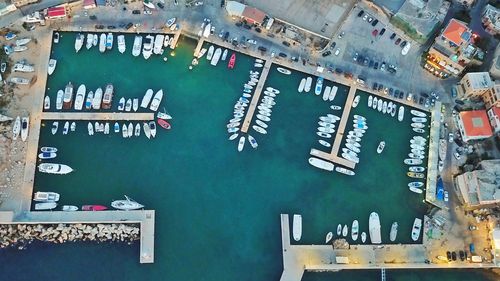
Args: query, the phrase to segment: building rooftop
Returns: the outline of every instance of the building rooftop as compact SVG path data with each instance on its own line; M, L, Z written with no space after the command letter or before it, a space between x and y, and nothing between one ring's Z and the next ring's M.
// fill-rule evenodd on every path
M471 205L486 204L496 203L500 202L500 159L496 159L494 160L484 160L480 162L481 169L475 170L471 172L467 172L457 177L457 181L465 201Z
M265 17L266 17L266 14L260 10L259 9L247 6L246 6L243 11L242 16L253 21L254 22L258 23L262 23L263 22Z
M474 111L464 111L459 114L461 119L464 126L464 130L466 135L470 137L476 137L483 136L488 137L492 135L492 130L490 126L488 117L486 111L482 110L476 110Z
M455 19L451 19L444 31L443 30L442 36L457 46L461 45L461 43L466 42L468 42L471 36L471 33L467 25L463 22L459 21Z
M469 86L473 89L489 89L494 86L494 85L488 72L471 72L466 74L468 79L469 80L471 85Z

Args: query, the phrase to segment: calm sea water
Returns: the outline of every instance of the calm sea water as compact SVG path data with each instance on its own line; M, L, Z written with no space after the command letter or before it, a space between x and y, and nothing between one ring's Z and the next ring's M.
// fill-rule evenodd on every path
M74 34L63 33L60 44L53 46L52 56L58 59L57 71L48 79L47 92L54 102L56 93L70 80L76 87L83 82L89 91L113 82L115 89L115 106L120 97L142 97L147 88L164 89L165 95L162 104L173 117L171 131L159 130L156 140L147 140L144 136L123 140L119 134L87 136L86 122L77 122L77 131L66 136L50 134L51 122L44 122L39 145L59 147L57 162L70 165L76 171L63 177L36 173L35 191L53 191L61 194L61 204L108 204L126 194L156 212L155 264L139 265L138 245L75 243L60 245L36 243L26 251L6 250L0 256L3 280L49 279L126 280L278 280L282 271L280 213L301 213L303 217L303 233L301 244L321 244L327 231L333 231L338 223L349 224L356 218L360 221L361 231L368 231L368 216L371 211L377 211L381 217L383 241L387 243L391 222L399 221L398 243L410 243L411 225L415 217L422 217L426 209L421 196L408 192L406 166L401 163L408 152L411 133L409 117L403 122L366 108L367 95L363 93L360 105L350 113L367 117L369 129L363 138L359 164L356 168L357 177L349 177L312 168L307 161L311 147L320 149L315 132L319 115L330 113L329 104L313 94L297 94L297 86L304 74L282 75L273 68L265 84L281 90L274 107L267 136L250 131L260 145L255 151L248 144L243 152L237 153L237 143L227 140L226 123L232 116L233 107L253 66L253 58L238 54L235 70L228 70L223 62L212 68L204 58L194 70L188 71L195 42L184 38L167 63L155 56L148 60L131 57L132 35L127 36L127 53L122 55L116 49L101 55L96 48L74 53ZM392 280L449 280L470 276L469 280L486 280L479 272L447 271L433 272L413 271L390 271ZM378 280L378 271L356 271L331 274L306 274L304 280ZM349 88L341 86L333 104L343 105ZM380 139L387 142L384 154L377 155L376 148Z

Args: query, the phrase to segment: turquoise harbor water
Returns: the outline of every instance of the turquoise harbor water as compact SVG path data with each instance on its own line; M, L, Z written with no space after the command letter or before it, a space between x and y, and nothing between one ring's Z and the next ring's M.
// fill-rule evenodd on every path
M139 138L124 139L118 134L87 136L87 122L77 122L77 131L66 136L50 134L51 122L44 121L39 145L59 147L57 162L67 164L76 170L70 175L58 176L36 173L35 191L53 191L61 194L61 204L108 204L126 194L156 212L155 264L142 266L138 262L138 242L130 246L115 244L69 243L64 245L34 244L27 251L7 250L0 256L5 280L47 279L118 280L279 280L282 270L280 226L279 213L300 213L303 217L303 234L301 244L322 244L327 231L334 231L338 223L349 224L356 218L360 221L361 231L368 231L368 216L371 211L377 211L381 217L383 241L387 243L391 222L399 221L398 243L410 243L411 225L415 217L422 217L426 208L422 201L423 197L409 192L407 187L406 166L402 162L408 152L411 133L408 111L404 122L367 108L367 95L363 93L360 105L350 113L366 116L369 128L362 141L362 149L355 177L321 171L310 166L307 161L311 147L320 148L316 131L318 116L331 112L329 104L313 94L297 94L297 85L304 74L281 75L273 68L265 84L281 90L272 114L267 136L250 131L260 145L255 151L247 144L243 152L237 153L237 142L227 141L226 123L232 116L233 107L253 66L253 58L238 53L235 70L228 70L223 62L213 68L204 58L192 72L187 68L191 61L195 42L184 38L167 63L155 55L148 60L131 57L132 35L127 36L128 51L121 56L116 49L103 55L95 48L74 53L74 34L63 33L60 44L53 46L52 56L58 59L57 71L48 80L48 93L54 102L56 92L71 81L76 87L83 82L89 91L113 82L115 88L114 111L119 97L142 97L147 88L164 89L165 95L162 104L173 117L171 131L159 131L155 140L149 140L143 135ZM379 278L373 270L329 274L306 274L303 280L363 280ZM394 273L396 280L435 280L435 274L411 271ZM343 105L349 88L341 86L333 104ZM438 274L444 280L451 280L464 274L447 271ZM383 138L387 144L383 155L376 154L376 147ZM481 273L467 272L472 280L481 280Z

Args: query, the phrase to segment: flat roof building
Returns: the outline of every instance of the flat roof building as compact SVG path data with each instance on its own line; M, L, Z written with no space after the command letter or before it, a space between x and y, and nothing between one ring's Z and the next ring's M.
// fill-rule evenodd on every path
M459 97L463 99L467 99L479 97L486 93L490 91L494 84L493 83L488 72L471 72L464 75L459 84L458 91L459 89Z
M482 22L483 26L487 32L493 35L497 35L500 34L500 10L489 4L488 3L483 10L482 15Z
M455 183L466 206L470 208L480 208L500 204L500 159L494 160L484 160L479 163L480 168L471 172L466 172L462 175L458 175L455 179Z
M256 8L248 6L238 2L234 1L227 1L225 8L227 12L230 16L237 17L241 18L250 24L261 25L264 21L267 16L264 12Z
M485 110L475 110L473 111L463 111L458 114L457 122L459 130L462 136L463 141L468 142L472 140L479 140L487 138L493 135L492 131L487 114Z
M490 122L490 124L494 133L499 133L500 131L500 107L495 107L497 106L490 108L487 112L488 117Z

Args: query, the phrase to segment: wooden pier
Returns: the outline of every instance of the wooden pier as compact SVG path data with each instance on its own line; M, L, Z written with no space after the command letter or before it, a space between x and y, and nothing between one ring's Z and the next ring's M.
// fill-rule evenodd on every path
M329 153L315 149L311 149L310 154L314 156L349 168L354 169L356 164L351 161L338 156L339 151L341 142L344 135L345 128L348 121L348 118L350 113L357 88L354 84L350 88L346 102L344 108L343 113L340 120L332 146L331 152Z
M251 101L248 107L248 110L244 120L242 124L241 131L241 132L246 133L247 133L249 127L251 122L254 115L255 110L259 102L261 94L272 64L272 60L266 60L266 61L262 70L259 80L257 84Z
M201 49L202 48L205 41L203 37L201 38L199 38L197 45L194 51L194 56L197 57Z
M182 31L182 26L180 29L175 32L173 41L172 42L170 46L170 49L174 50L176 47L180 36Z
M118 112L46 112L42 114L42 120L83 120L87 121L94 120L99 120L122 121L139 121L154 120L154 113L140 113Z

